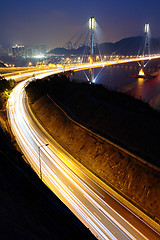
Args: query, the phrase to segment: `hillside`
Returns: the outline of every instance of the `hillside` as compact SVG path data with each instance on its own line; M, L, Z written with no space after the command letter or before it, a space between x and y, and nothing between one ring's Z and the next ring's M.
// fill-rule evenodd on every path
M47 94L61 106L69 114L77 121L81 123L90 129L94 129L94 131L105 137L110 139L122 146L142 157L143 157L152 164L160 167L160 154L159 150L160 134L160 113L150 107L149 104L137 99L135 99L126 94L109 90L100 85L89 85L86 83L81 83L71 82L64 76L57 77L56 75L52 78L48 78L41 82L33 82L29 85L32 92L31 97L34 101L45 94Z
M154 111L145 103L139 100L135 100L126 95L107 90L101 86L92 85L69 82L67 78L63 76L55 76L52 78L48 78L42 81L36 81L27 86L27 90L33 109L43 125L57 141L79 161L99 177L113 188L156 220L160 222L160 213L159 205L160 197L158 193L160 186L159 177L160 179L160 172L139 161L134 157L110 144L103 138L97 136L94 132L113 141L126 148L133 150L134 143L134 152L136 147L143 150L139 154L147 156L144 160L148 160L153 164L159 166L159 154L158 139L160 135L159 118L160 116L158 112ZM61 108L72 118L93 131L93 133L91 133L71 120L61 109ZM145 145L151 136L147 149ZM146 136L141 137L141 129ZM153 152L152 146L156 150ZM154 145L157 140L156 147Z
M103 55L105 55L118 54L127 56L128 55L133 55L142 54L143 48L144 48L145 40L143 37L139 36L135 37L131 37L125 38L121 40L114 43L110 43L106 42L98 45L98 49L97 47L94 47L94 54L99 54L99 49L101 53ZM89 53L89 48L88 46L85 50L85 47L80 47L76 49L57 48L53 49L48 52L48 54L63 55L80 55L84 53L84 48L86 54ZM160 52L160 39L157 39L151 38L150 45L150 50L152 54Z

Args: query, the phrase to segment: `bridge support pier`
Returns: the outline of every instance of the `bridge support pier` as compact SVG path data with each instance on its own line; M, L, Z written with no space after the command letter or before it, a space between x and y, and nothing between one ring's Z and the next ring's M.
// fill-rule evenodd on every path
M144 70L144 68L140 68L138 76L139 75L140 76L144 76L145 75Z
M89 71L89 84L91 84L93 82L94 78L94 72L93 68L90 68Z
M144 47L142 55L143 57L147 54L150 58L150 43L149 39L150 41L150 35L149 37L150 33L150 28L149 23L146 23L144 29L145 36L145 40ZM139 74L140 76L144 76L145 75L144 70L145 66L147 65L149 61L145 64L144 61L143 59L139 65L140 67Z

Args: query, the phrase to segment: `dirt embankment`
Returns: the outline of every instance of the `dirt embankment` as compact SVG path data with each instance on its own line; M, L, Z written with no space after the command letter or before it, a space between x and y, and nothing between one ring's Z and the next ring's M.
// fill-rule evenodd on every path
M117 190L148 213L160 223L160 210L159 206L160 200L160 195L158 194L160 187L160 172L157 171L140 162L127 154L111 145L101 138L81 127L68 118L66 114L50 99L46 96L43 96L32 104L32 108L41 122L54 138L79 161L98 176Z

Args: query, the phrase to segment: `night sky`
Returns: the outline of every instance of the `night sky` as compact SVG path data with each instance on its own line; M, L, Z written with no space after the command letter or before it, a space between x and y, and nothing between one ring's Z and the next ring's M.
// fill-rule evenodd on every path
M82 0L78 1L70 0L25 0L27 1L19 0L1 0L0 9L0 44L2 45L11 44L21 44L25 45L30 44L45 44L48 46L48 50L55 47L62 47L75 33L81 29L91 16L95 17L104 34L103 37L103 42L113 42L121 39L125 37L141 35L143 34L143 27L146 22L149 22L151 27L151 33L153 37L160 37L160 0L120 0L122 1L116 0Z

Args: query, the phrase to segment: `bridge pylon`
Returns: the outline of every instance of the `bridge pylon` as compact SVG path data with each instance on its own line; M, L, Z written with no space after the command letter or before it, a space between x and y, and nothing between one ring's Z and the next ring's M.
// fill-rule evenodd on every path
M93 50L94 38L95 22L95 18L93 17L92 16L89 20L90 37L90 64L93 64ZM91 84L93 82L94 78L94 72L93 68L90 68L89 71L89 83Z
M144 28L145 38L145 42L144 46L143 55L148 54L146 55L150 56L150 27L149 23L146 23Z
M142 54L142 56L148 55L150 58L150 27L149 23L146 23L144 27L145 39L144 46ZM139 75L144 76L142 75L146 75L144 73L144 69L150 60L146 63L145 64L143 59L140 64L139 62L140 69L139 71Z
M140 66L139 71L139 76L144 76L145 75L144 70L144 60L142 60L139 66Z

